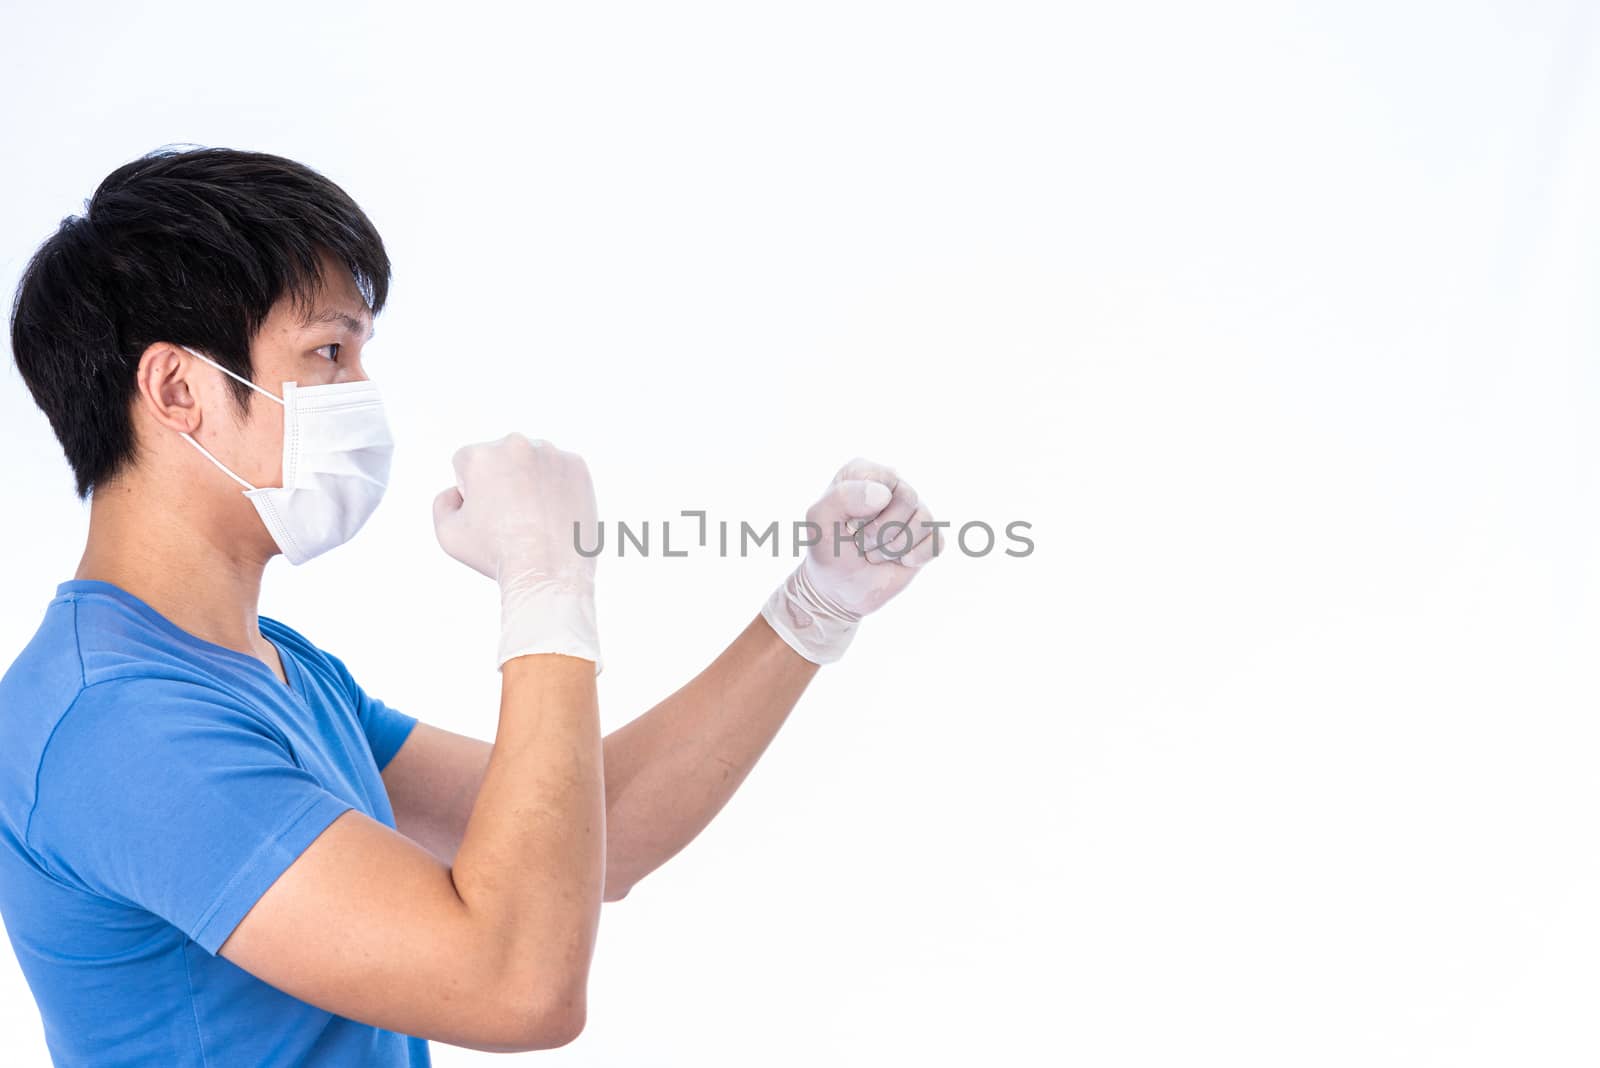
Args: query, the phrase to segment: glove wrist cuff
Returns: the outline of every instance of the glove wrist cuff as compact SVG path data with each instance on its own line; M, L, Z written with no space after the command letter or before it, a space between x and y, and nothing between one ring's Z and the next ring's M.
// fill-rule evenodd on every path
M804 560L771 595L762 609L762 615L777 634L802 657L818 665L834 662L841 658L852 640L862 615L847 609L821 592L810 580Z
M578 570L552 575L532 573L501 580L501 635L496 666L503 668L506 661L516 656L541 653L556 653L594 661L597 676L602 669L593 590L593 577Z

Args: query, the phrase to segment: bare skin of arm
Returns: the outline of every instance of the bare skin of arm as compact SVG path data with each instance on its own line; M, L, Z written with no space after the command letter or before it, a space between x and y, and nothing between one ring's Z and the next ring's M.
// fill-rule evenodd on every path
M502 1052L564 1046L585 1026L587 978L596 938L605 873L606 823L603 759L592 661L543 653L505 661L497 739L477 769L473 798L456 793L462 834L448 862L403 835L353 809L336 819L263 895L222 946L221 955L290 995L346 1017L390 1030L472 1048Z
M709 667L641 716L603 738L605 781L605 901L615 901L691 842L726 804L771 742L818 668L797 654L758 615ZM399 830L447 864L463 847L475 799L498 746L419 722L383 773Z

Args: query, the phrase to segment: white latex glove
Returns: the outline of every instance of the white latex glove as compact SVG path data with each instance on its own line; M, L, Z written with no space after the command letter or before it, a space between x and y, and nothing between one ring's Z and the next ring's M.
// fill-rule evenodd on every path
M446 553L500 583L502 608L498 665L523 654L556 653L594 661L597 675L601 669L594 601L595 558L582 556L575 547L574 523L580 525L585 545L596 544L597 508L589 472L581 457L514 432L498 440L464 446L452 458L457 483L436 496L433 507L437 539Z
M840 659L853 636L860 620L898 594L927 562L942 552L942 532L925 525L934 519L913 488L888 467L859 457L841 468L821 498L807 512L806 520L821 529L821 536L787 580L770 596L761 613L768 623L801 656L820 665Z

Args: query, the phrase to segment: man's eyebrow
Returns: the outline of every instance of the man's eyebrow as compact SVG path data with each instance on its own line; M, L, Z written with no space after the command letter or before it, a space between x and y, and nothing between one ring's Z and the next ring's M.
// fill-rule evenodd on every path
M312 314L303 321L308 326L324 323L336 322L348 328L352 333L370 340L375 333L375 326L370 319L365 321L340 309L331 309L318 313Z

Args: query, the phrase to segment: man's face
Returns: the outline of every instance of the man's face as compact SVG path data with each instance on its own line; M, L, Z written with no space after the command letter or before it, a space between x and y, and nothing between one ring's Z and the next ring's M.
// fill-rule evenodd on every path
M362 349L371 336L372 318L350 272L331 258L323 258L323 287L309 310L284 299L275 304L252 343L251 356L255 385L281 398L285 381L303 387L367 379L361 361ZM283 407L251 390L248 416L225 420L207 418L196 438L238 475L257 487L282 486ZM211 387L203 390L207 412L238 410L226 395L233 380L197 360L195 372Z
M279 551L250 500L243 495L242 488L180 437L185 431L238 477L258 488L283 486L284 406L252 390L243 415L230 391L236 382L205 361L194 358L176 344L151 345L140 364L141 403L136 406L136 431L146 443L160 443L145 470L172 488L159 499L175 502L186 511L207 513L216 544L236 553L259 551L263 560ZM327 256L322 263L322 286L308 309L285 298L272 308L251 345L253 384L281 399L285 381L304 387L366 380L361 353L372 332L372 316L348 268Z

